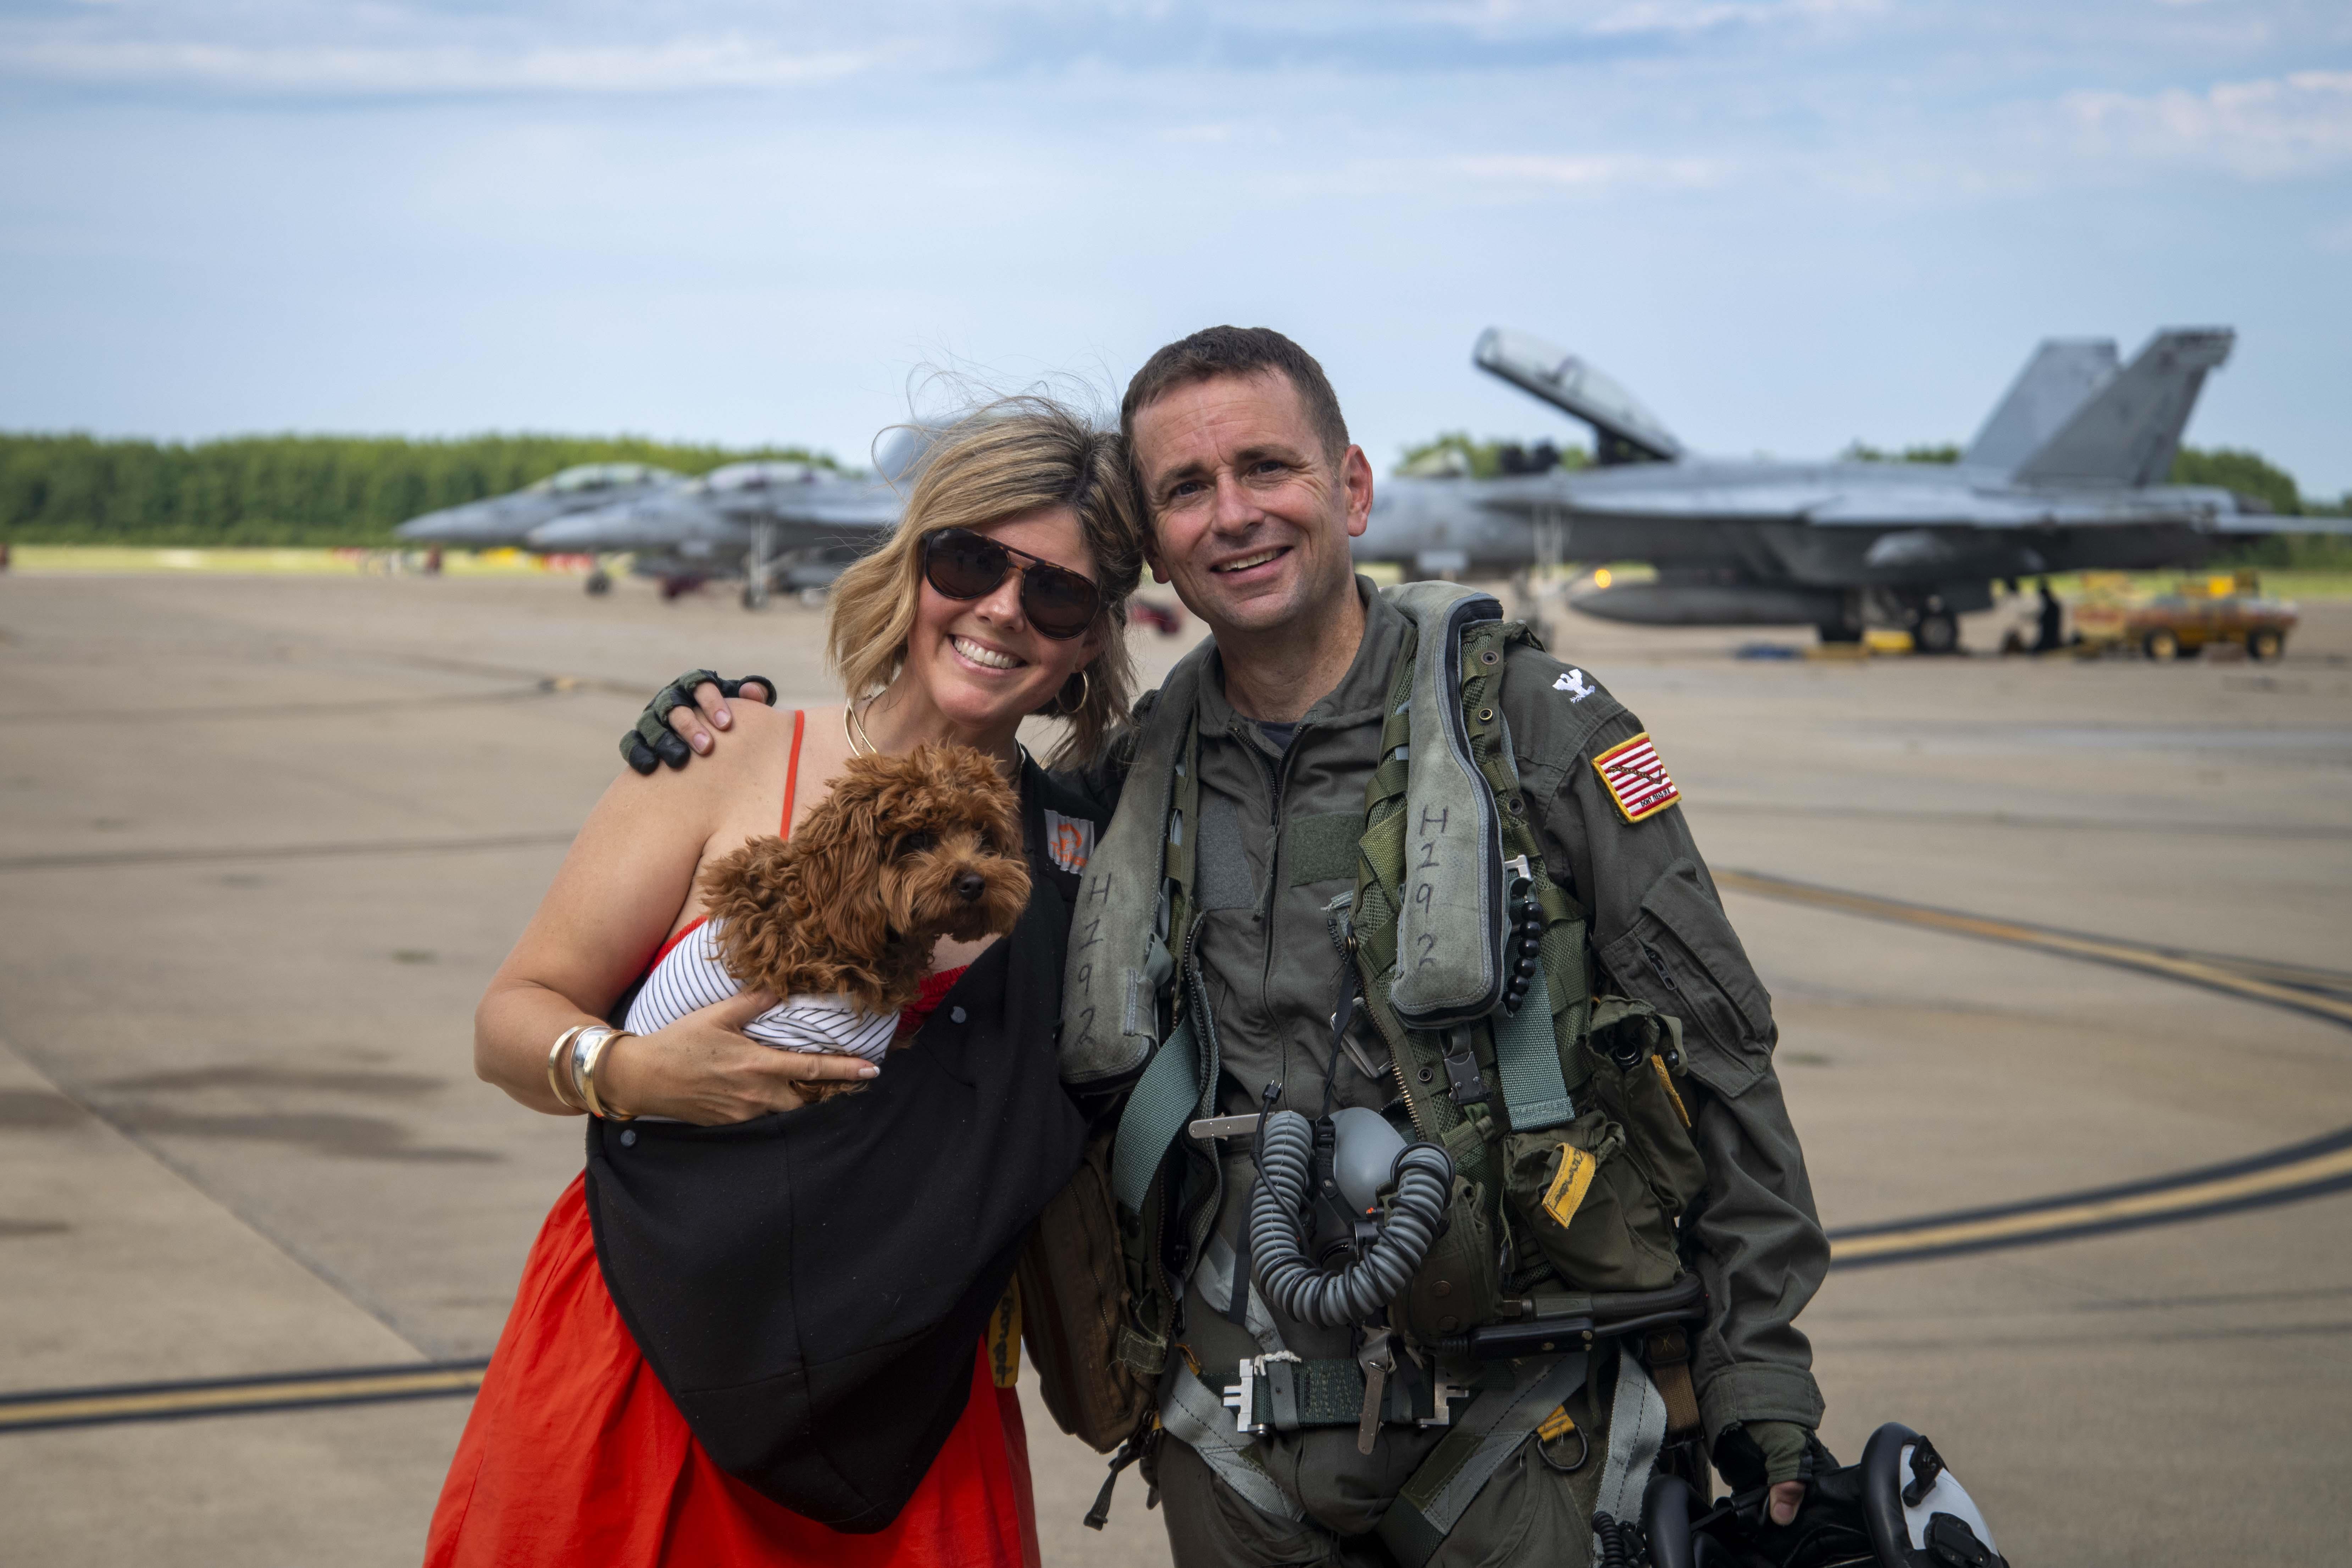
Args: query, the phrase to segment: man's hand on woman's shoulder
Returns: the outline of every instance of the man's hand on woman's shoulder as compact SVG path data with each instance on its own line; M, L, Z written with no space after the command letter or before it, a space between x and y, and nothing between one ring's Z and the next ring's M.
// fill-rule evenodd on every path
M773 682L761 676L728 679L707 668L688 670L656 692L635 725L621 737L620 752L629 766L641 774L652 774L661 763L681 770L693 754L709 754L715 742L711 731L730 729L734 721L726 702L731 698L773 706L777 696Z

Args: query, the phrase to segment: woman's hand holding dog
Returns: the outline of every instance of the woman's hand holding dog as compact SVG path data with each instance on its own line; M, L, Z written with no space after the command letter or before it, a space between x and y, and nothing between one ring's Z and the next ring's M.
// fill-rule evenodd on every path
M701 1125L732 1124L771 1112L797 1110L810 1101L803 1084L861 1080L877 1076L878 1068L856 1057L780 1050L744 1036L742 1027L776 1005L777 998L763 992L745 992L694 1012L653 1035L615 1039L597 1070L601 1091L609 1101L634 1115L654 1114Z

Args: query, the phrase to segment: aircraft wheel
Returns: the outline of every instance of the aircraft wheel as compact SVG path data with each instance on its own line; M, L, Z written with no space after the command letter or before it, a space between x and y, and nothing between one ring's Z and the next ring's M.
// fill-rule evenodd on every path
M2248 657L2253 660L2265 662L2278 659L2283 655L2284 635L2274 627L2258 627L2249 634L2246 643Z
M592 572L587 577L584 584L585 592L592 596L598 596L608 593L612 585L610 574L600 568Z
M1959 631L1957 618L1950 611L1936 610L1923 614L1913 629L1914 647L1920 654L1947 655L1959 651Z
M768 601L769 594L765 585L755 582L746 583L741 595L742 607L749 612L763 609Z
M2141 641L2142 651L2148 659L2160 661L2177 658L2181 656L2181 647L2177 635L2168 629L2160 627L2147 632Z

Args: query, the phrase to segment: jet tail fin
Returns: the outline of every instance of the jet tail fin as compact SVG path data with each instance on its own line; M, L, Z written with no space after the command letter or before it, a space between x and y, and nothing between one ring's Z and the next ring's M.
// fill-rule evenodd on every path
M2048 441L2118 369L2119 362L2113 340L2043 340L1986 421L1959 461L1968 466L2009 473Z
M2050 437L2016 467L2012 477L2021 482L2150 484L2162 482L2168 473L2183 430L2208 373L2226 361L2235 337L2229 329L2178 329L2159 332L2124 370L2105 379Z

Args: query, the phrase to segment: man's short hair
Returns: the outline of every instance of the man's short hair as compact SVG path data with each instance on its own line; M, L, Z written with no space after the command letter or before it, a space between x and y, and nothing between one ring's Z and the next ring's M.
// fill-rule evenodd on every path
M1336 465L1350 443L1337 397L1319 363L1288 338L1268 327L1242 328L1227 325L1208 328L1159 349L1135 374L1126 390L1121 407L1121 431L1133 462L1135 418L1143 408L1183 386L1220 377L1278 372L1291 384L1328 458Z

